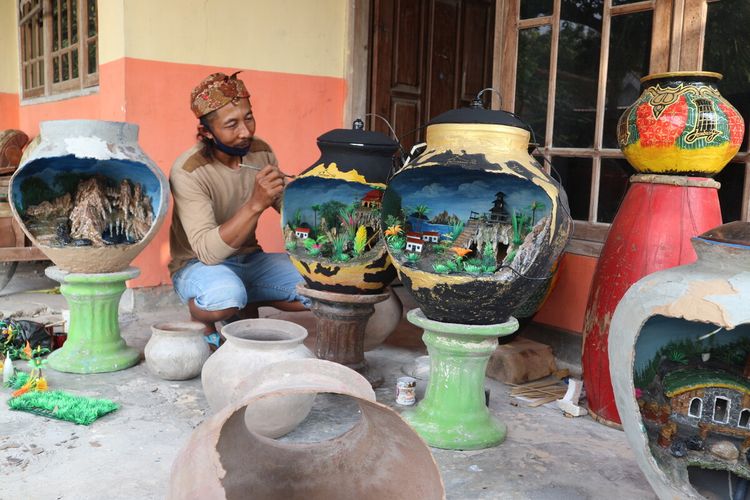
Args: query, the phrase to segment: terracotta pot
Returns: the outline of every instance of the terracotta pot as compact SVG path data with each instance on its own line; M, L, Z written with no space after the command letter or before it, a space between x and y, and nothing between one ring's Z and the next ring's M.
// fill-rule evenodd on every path
M151 326L152 335L146 345L144 353L147 367L154 375L167 380L186 380L191 379L199 375L204 364L211 354L210 349L204 338L204 325L196 322L166 322L156 324Z
M156 234L164 220L168 206L169 189L167 179L157 165L144 154L137 142L138 126L130 123L84 120L42 121L39 135L25 151L19 167L12 178L9 195L13 214L31 241L62 270L78 273L105 273L123 271ZM42 223L36 218L30 226L32 209L49 214ZM76 194L85 185L92 189L81 192L81 201L76 200Z
M374 394L370 383L358 373L339 363L312 358L279 361L269 364L251 378L247 378L238 386L236 393L245 398L266 394L292 387L299 389L306 388L314 388L322 379L334 384L342 390L352 391L358 394L366 395L368 399L374 399ZM245 411L244 420L248 430L269 438L281 437L296 428L307 416L311 408L306 404L299 405L298 401L313 401L315 395L305 394L294 394L285 396L267 397L258 400Z
M382 225L389 252L402 280L428 318L439 322L473 324L502 324L549 278L553 264L564 248L570 232L571 222L566 198L562 189L528 153L530 134L528 126L510 113L475 108L450 111L431 121L426 130L426 150L391 178L383 198Z
M717 84L723 75L710 72L674 72L649 75L641 78L643 93L622 115L618 123L618 142L628 161L638 171L646 173L712 176L720 172L739 150L744 137L744 121L738 112L718 91Z
M657 272L643 278L630 288L614 312L610 328L609 359L614 395L628 442L642 471L660 498L705 498L690 482L696 478L720 471L748 471L748 459L744 453L730 460L716 456L710 451L713 446L730 440L737 446L750 436L748 400L750 392L747 346L750 342L750 282L750 223L734 222L711 230L692 240L699 259L695 263ZM670 446L665 449L653 446L660 438L660 425L671 431L668 436L661 436L660 443ZM725 472L713 479L724 487L727 476ZM701 354L708 350L712 352L711 359L704 361ZM640 409L636 394L645 402Z
M364 344L364 350L367 351L374 349L384 342L395 330L402 318L403 314L403 305L398 296L390 286L385 289L390 294L389 298L374 305L375 311L368 321L365 329Z
M337 129L326 133L317 139L321 157L285 188L283 197L282 226L289 257L311 289L340 293L377 294L394 279L395 273L379 234L379 218L382 195L398 146L395 141L380 133L361 129L361 120L360 128L352 130Z
M272 319L247 319L225 325L221 332L227 341L204 363L201 377L203 389L208 402L214 413L225 406L238 400L245 395L237 390L246 380L251 383L265 367L275 362L292 359L313 358L312 352L302 344L308 333L306 329L288 321ZM306 396L299 398L298 403L309 411L313 400ZM250 387L244 384L244 392Z
M444 499L444 487L438 468L425 443L394 411L374 401L375 396L366 379L346 368L348 375L342 379L339 368L333 369L327 361L305 360L308 365L327 366L327 370L307 369L288 369L289 379L274 377L277 383L258 391L223 409L219 413L203 422L194 432L173 463L168 499L205 498L247 498L251 491L252 498L323 499ZM359 405L361 417L354 427L340 436L326 441L308 443L286 443L268 439L247 430L243 416L247 412L254 412L257 404L263 400L297 394L313 396L321 392L339 394L351 398Z

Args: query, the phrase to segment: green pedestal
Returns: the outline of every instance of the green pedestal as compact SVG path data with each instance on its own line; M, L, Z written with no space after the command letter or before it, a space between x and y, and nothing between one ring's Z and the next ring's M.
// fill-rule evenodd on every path
M60 282L60 289L70 308L70 321L68 326L67 339L63 346L49 355L48 366L58 371L83 374L107 372L122 370L137 364L140 358L140 352L126 344L120 334L118 308L121 296L126 289L125 282L140 275L138 268L130 267L123 271L111 273L70 273L51 266L45 270L47 276Z
M486 367L490 356L498 346L497 338L515 332L519 327L515 317L506 323L489 325L467 325L437 322L427 318L420 309L412 309L407 315L407 319L415 325L424 329L423 340L427 347L430 357L430 378L424 399L414 409L403 412L402 416L430 446L445 449L465 450L482 449L500 444L506 437L506 426L490 413L485 403L484 383Z

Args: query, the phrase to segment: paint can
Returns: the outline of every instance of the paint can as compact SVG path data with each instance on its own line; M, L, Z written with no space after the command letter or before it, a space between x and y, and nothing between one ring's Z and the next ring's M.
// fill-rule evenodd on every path
M412 377L401 377L397 379L396 390L396 403L405 406L410 406L416 403L416 379Z

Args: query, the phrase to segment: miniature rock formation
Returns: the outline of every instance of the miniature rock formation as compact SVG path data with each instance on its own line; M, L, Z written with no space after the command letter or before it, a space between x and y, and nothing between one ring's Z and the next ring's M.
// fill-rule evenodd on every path
M113 182L101 176L95 176L82 180L78 185L73 197L70 192L56 198L27 207L25 214L26 223L40 242L56 246L74 245L99 247L114 244L130 244L140 241L147 234L153 223L153 215L150 198L144 195L140 183L133 184L124 178L117 187L108 187Z

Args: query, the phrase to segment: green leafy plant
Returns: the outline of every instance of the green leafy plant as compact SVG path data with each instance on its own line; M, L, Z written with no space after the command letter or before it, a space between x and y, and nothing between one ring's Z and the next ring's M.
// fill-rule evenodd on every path
M450 236L451 241L455 241L460 235L463 231L464 227L464 222L462 221L458 221L458 222L451 225L451 231L449 236Z
M286 251L291 252L295 250L297 246L296 242L294 241L288 241L285 243L285 247Z
M402 235L397 235L388 240L389 245L393 250L400 251L404 249L406 245L406 238Z
M442 274L446 274L451 272L451 270L449 266L445 263L434 263L432 266L434 271L437 273Z
M411 252L413 253L407 253L405 257L406 257L406 260L412 263L415 263L421 259L421 255L420 254L416 252Z

